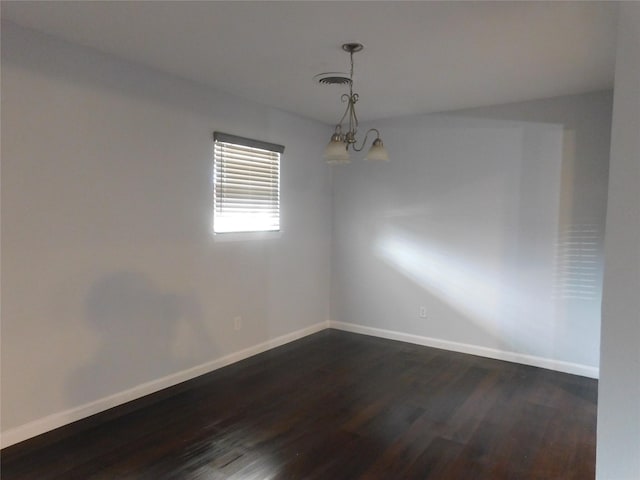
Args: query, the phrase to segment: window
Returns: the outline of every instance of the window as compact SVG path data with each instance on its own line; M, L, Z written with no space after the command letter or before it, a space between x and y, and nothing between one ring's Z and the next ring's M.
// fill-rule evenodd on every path
M214 216L213 221L214 233L274 231L280 231L280 159L285 147L277 145L218 132L214 132Z

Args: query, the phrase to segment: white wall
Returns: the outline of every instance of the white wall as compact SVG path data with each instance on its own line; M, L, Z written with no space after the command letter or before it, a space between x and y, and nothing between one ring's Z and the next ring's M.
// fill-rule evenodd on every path
M609 194L606 228L604 289L602 315L601 370L598 401L597 478L601 480L635 480L640 478L640 91L640 3L624 2L620 8L613 115Z
M393 158L389 164L373 165L360 161L334 173L334 232L332 290L332 320L360 326L354 330L380 333L429 344L595 376L598 368L603 236L606 206L610 122L612 96L610 91L444 114L395 119L376 123ZM419 306L426 306L427 319L418 317Z
M318 123L233 97L10 25L2 24L2 418L3 446L127 398L121 394L133 388L133 395L167 385L161 380L180 372L200 373L218 359L269 340L325 322L328 316L331 215L330 171L321 160L327 129ZM215 241L211 233L212 199L212 132L216 130L286 145L282 167L282 233L262 239L235 237L235 241ZM233 330L233 317L242 315L244 329Z

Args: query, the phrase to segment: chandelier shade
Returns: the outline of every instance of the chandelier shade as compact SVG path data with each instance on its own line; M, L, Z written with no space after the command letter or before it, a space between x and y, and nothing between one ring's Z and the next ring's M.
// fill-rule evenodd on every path
M341 95L342 101L347 103L346 109L337 125L329 143L325 148L323 156L327 163L332 165L349 163L350 160L349 149L359 152L364 148L370 133L374 132L376 136L364 160L381 161L388 161L389 157L388 152L384 146L380 136L380 132L374 128L369 129L366 133L359 147L357 146L358 120L355 109L355 105L359 99L359 95L353 92L353 73L354 69L353 54L360 51L364 48L362 44L356 43L347 43L342 46L342 49L349 53L351 66L349 81L349 93ZM343 134L343 123L346 127L346 132Z
M342 139L340 134L334 134L325 149L323 156L327 162L330 165L349 163L350 162L350 158L346 142Z
M389 161L389 157L388 152L384 146L382 141L379 137L375 139L365 158L366 160L377 161Z

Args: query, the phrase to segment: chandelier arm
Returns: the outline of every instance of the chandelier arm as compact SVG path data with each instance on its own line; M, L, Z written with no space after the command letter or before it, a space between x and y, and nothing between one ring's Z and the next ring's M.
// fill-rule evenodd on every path
M370 128L367 133L367 134L372 131L376 133L376 138L379 139L380 137L380 133L378 129L374 128Z
M358 152L362 151L367 142L368 136L371 132L375 132L377 136L378 140L380 137L380 132L375 128L370 128L366 133L362 143L359 148L354 144L353 149Z
M349 130L353 133L354 140L355 140L355 136L357 132L359 122L358 121L357 115L355 111L355 103L357 100L357 94L355 94L355 99L352 95L353 102L352 100L351 106L352 104L351 113L349 126Z
M350 98L348 94L343 94L341 97L341 101L344 102L348 102L347 106L338 124L341 127L347 115L350 111L351 107L351 102Z

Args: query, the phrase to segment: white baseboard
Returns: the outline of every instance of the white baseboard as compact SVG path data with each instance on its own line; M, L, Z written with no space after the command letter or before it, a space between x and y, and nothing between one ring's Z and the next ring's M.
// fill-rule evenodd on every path
M328 327L336 329L394 340L453 351L480 356L517 363L593 378L599 378L599 369L595 367L579 364L501 350L416 335L366 326L331 320Z
M189 380L266 351L283 345L328 328L329 322L325 321L310 326L266 341L242 350L214 360L135 387L95 401L57 413L48 416L8 430L0 435L0 447L4 448L73 422L107 410L117 406Z

